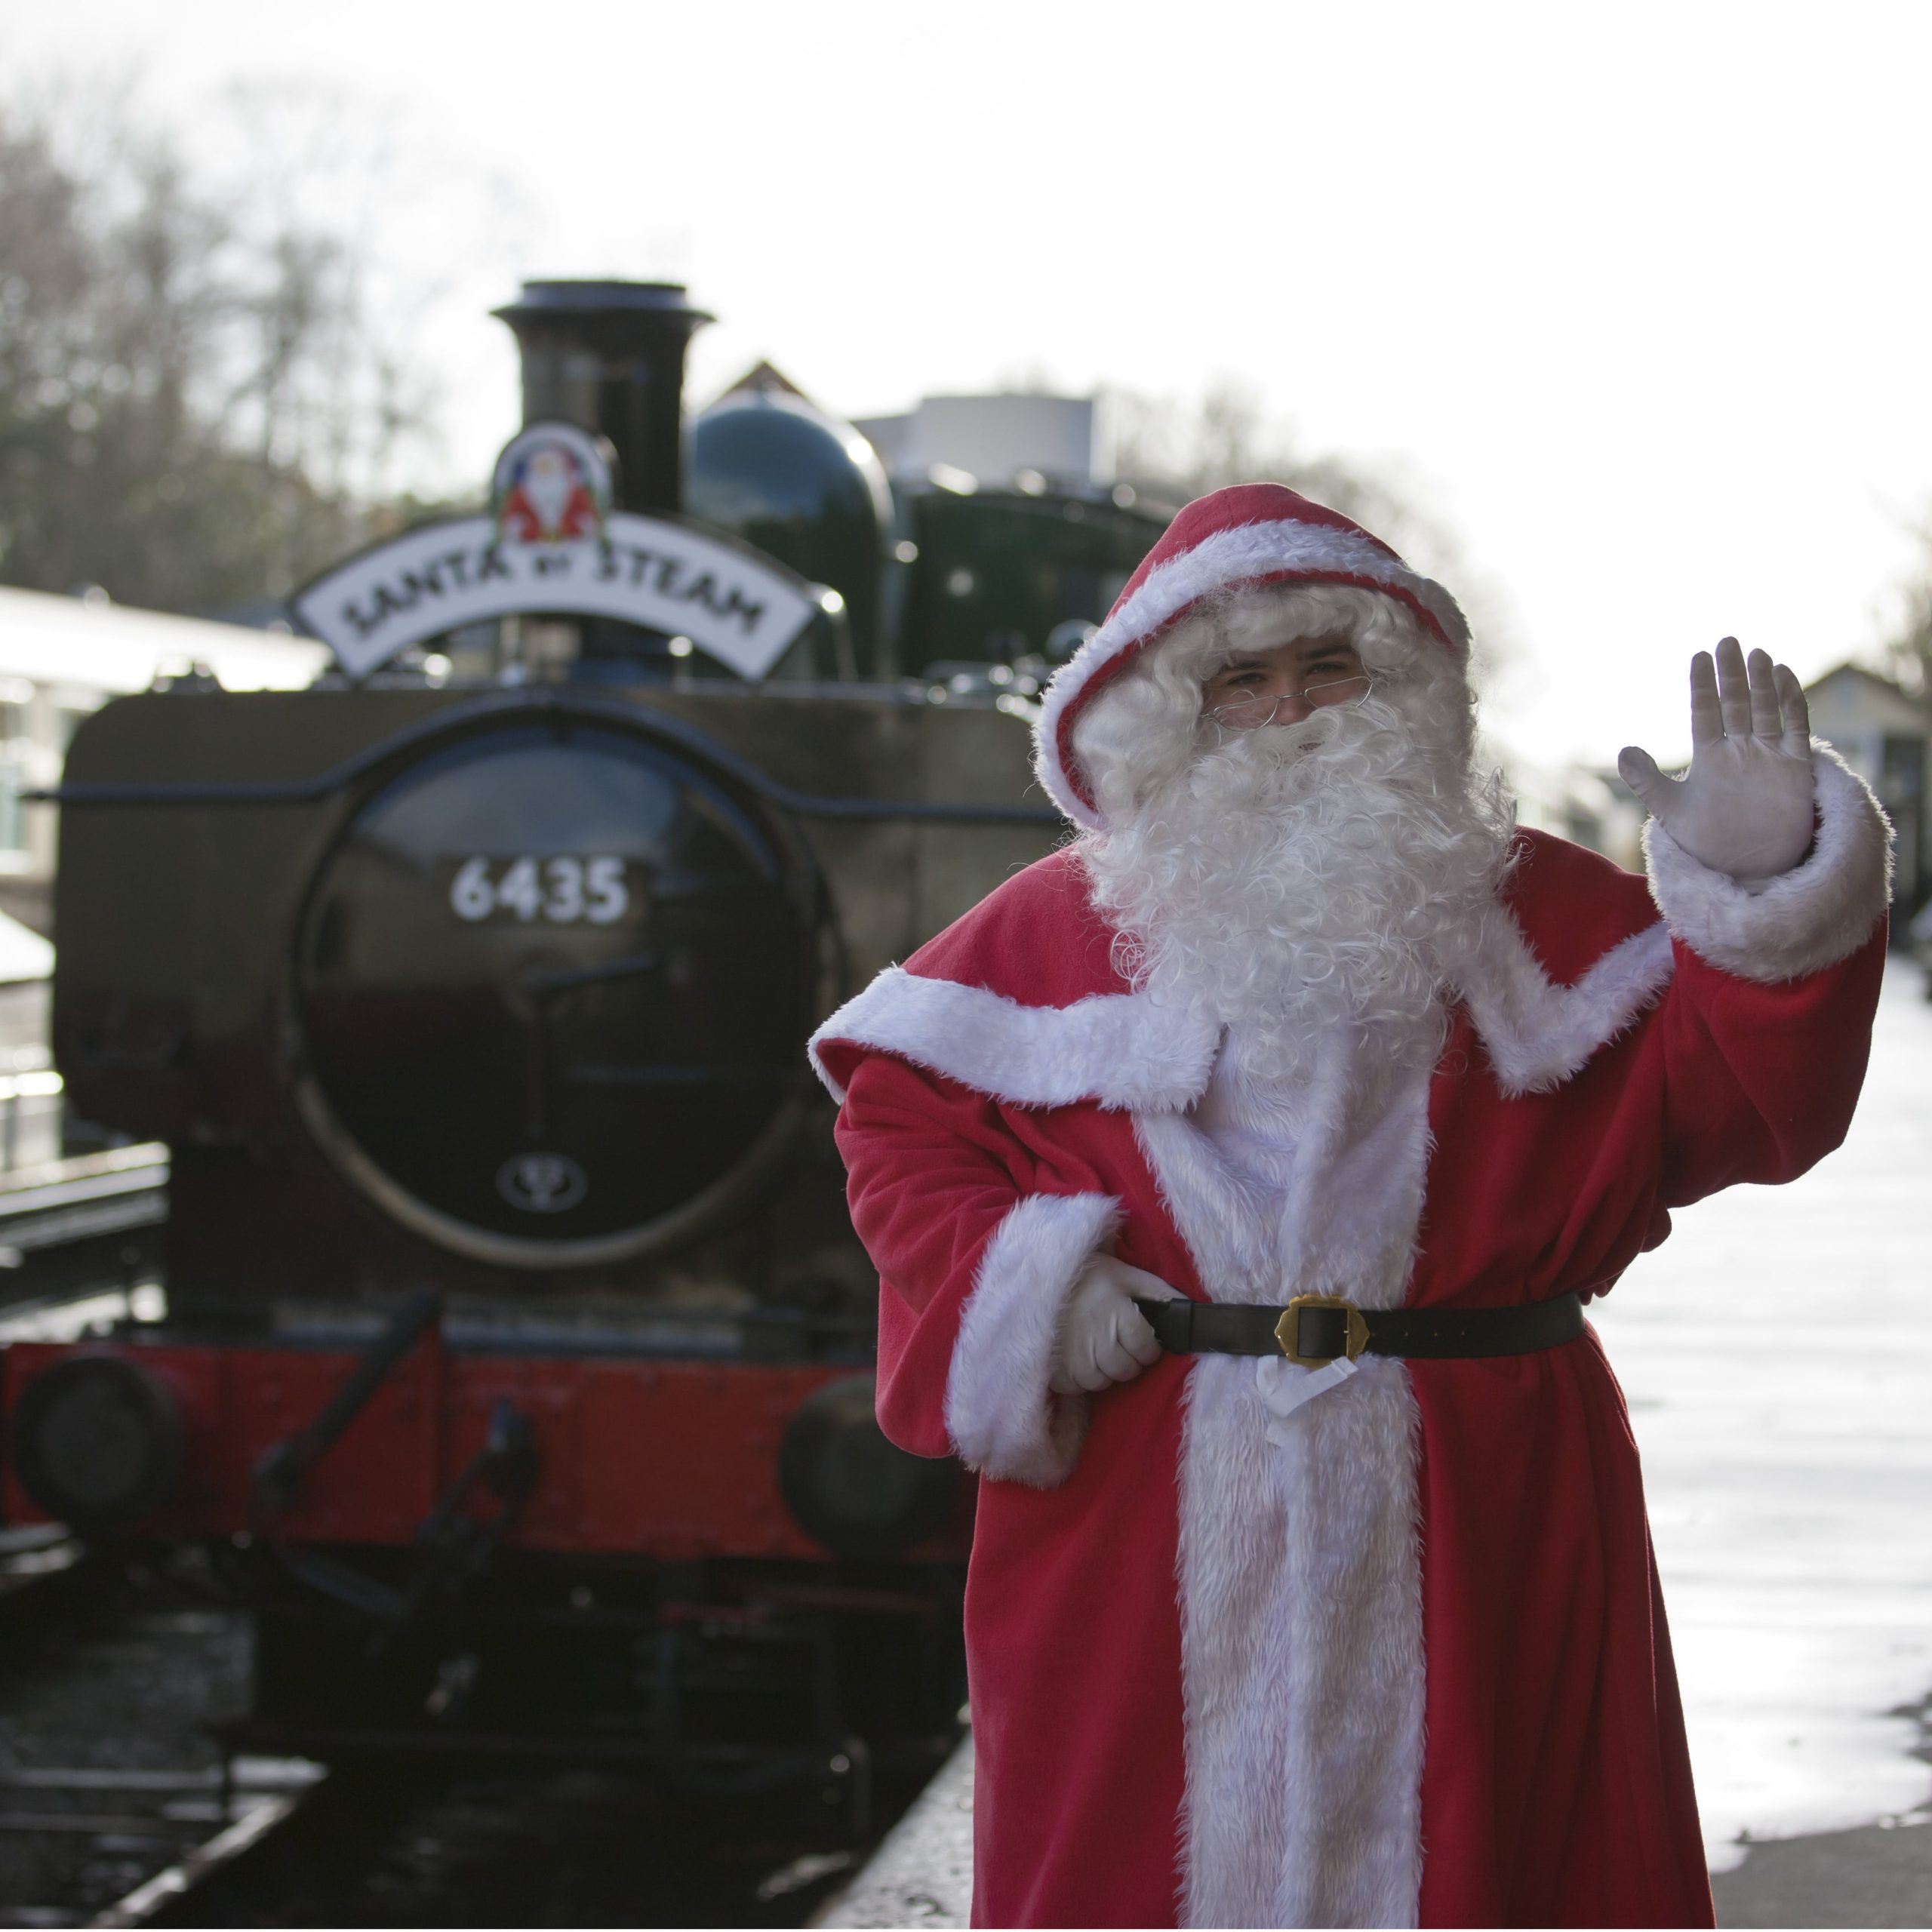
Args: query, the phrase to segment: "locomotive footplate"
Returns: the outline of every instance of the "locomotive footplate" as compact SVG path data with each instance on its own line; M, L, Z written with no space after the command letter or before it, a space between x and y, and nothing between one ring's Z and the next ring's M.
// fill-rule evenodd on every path
M614 1336L583 1353L464 1346L460 1329L430 1326L380 1379L359 1389L353 1418L308 1462L300 1482L266 1507L257 1475L266 1463L271 1475L357 1376L366 1356L340 1344L140 1340L14 1345L7 1351L5 1403L12 1449L0 1485L7 1521L74 1520L66 1497L91 1484L98 1501L82 1527L116 1535L223 1540L264 1534L294 1545L412 1550L457 1476L486 1451L502 1411L525 1418L536 1469L504 1549L664 1560L923 1561L964 1557L971 1490L954 1463L909 1457L885 1441L870 1414L871 1374L857 1361L677 1358L662 1355L660 1327L628 1352ZM147 1435L170 1443L165 1484L140 1465ZM472 1494L454 1511L458 1518L494 1512L488 1498ZM58 1367L61 1401L38 1401L35 1386ZM140 1429L118 1386L139 1389Z

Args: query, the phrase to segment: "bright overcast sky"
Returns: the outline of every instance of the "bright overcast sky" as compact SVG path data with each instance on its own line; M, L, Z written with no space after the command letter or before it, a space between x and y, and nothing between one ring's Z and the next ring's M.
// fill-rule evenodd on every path
M149 110L174 119L235 78L328 78L393 112L460 171L500 172L521 198L523 258L455 263L472 281L435 310L438 358L454 373L448 482L478 476L515 420L508 336L481 313L518 274L673 275L721 318L694 349L695 393L768 355L829 408L858 415L1030 376L1076 393L1104 382L1185 396L1219 375L1249 380L1309 445L1394 461L1508 596L1526 662L1500 691L1508 736L1537 757L1607 758L1631 737L1666 755L1683 745L1682 663L1727 630L1813 674L1877 641L1884 599L1912 555L1903 525L1932 506L1932 275L1924 89L1932 67L1932 8L1848 6L1135 5L977 0L970 5L578 0L563 6L334 0L326 8L207 0L63 0L0 11L0 59L26 71L135 72Z

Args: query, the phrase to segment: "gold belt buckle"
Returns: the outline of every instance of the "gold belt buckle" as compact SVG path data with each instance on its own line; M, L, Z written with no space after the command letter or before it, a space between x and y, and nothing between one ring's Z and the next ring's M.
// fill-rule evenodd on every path
M1369 1338L1366 1321L1359 1307L1347 1298L1331 1295L1304 1294L1292 1297L1276 1326L1275 1336L1284 1355L1293 1364L1308 1369L1325 1366L1338 1358L1331 1355L1309 1358L1299 1352L1300 1312L1306 1308L1334 1309L1346 1311L1345 1352L1347 1359L1353 1362L1366 1349Z

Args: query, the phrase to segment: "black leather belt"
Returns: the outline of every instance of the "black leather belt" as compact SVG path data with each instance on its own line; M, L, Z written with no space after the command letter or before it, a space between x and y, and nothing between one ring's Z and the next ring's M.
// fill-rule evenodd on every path
M1534 1303L1503 1308L1364 1309L1343 1297L1310 1295L1294 1297L1286 1307L1134 1298L1164 1349L1174 1353L1217 1352L1264 1356L1280 1353L1299 1365L1318 1367L1343 1356L1352 1360L1363 1354L1436 1359L1514 1355L1552 1348L1576 1339L1586 1331L1581 1300L1574 1292Z

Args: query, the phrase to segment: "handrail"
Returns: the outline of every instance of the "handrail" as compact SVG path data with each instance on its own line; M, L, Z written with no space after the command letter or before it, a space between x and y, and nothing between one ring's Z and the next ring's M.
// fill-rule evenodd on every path
M318 803L420 743L486 722L497 715L551 712L645 730L706 761L766 802L795 817L832 820L1050 826L1061 823L1059 811L1045 806L832 797L799 792L768 777L754 764L674 718L569 693L525 691L486 697L392 734L318 774L304 779L187 782L85 781L20 793L21 802L76 806L267 806Z

